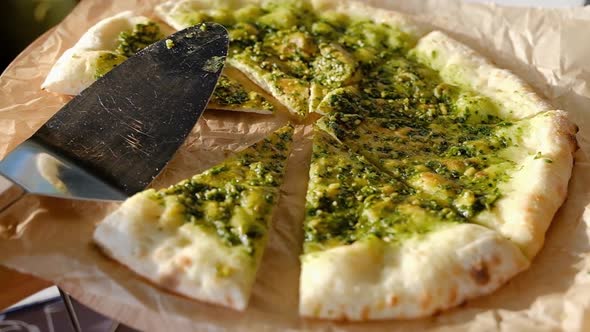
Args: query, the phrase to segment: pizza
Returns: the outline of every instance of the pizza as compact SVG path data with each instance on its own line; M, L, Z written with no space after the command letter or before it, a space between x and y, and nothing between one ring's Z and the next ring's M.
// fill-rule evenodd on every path
M437 30L431 31L406 16L352 1L336 0L287 1L229 1L182 0L165 2L153 8L161 31L184 28L210 20L225 25L230 35L228 61L208 108L261 113L271 116L286 112L295 126L314 126L303 230L299 312L304 317L339 320L406 319L429 316L492 292L529 267L541 247L554 214L565 199L576 147L576 126L569 121L565 111L555 109L514 74L495 65L464 44ZM130 198L96 228L95 241L109 255L156 284L186 296L240 310L245 308L265 244L291 142L292 128L288 126L215 167L167 189L145 191ZM128 24L116 31L117 41L95 50L122 57L120 41L138 29ZM82 49L84 37L53 67L64 78L66 71L59 70L60 62ZM64 79L62 85L82 87L91 80ZM125 20L140 20L130 13L124 13Z
M291 149L293 127L289 125L278 130L268 137L219 164L198 175L161 190L148 189L129 198L97 227L94 234L94 240L107 255L122 263L138 274L169 290L193 298L241 310L246 307L249 296L268 236L268 230L271 225L273 209L279 197L279 190L285 170L286 161Z
M90 28L79 40L74 46L64 52L51 69L41 87L47 91L67 95L76 95L121 63L147 46L174 32L172 28L157 20L134 14L130 11L126 11L114 16L103 19ZM222 73L221 78L208 105L209 109L249 112L265 114L272 114L277 107L277 103L270 97L242 77L244 75L227 67Z

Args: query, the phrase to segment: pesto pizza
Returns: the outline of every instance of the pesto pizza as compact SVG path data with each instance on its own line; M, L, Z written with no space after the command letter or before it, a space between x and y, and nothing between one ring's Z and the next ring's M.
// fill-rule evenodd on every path
M324 115L316 124L304 225L305 235L300 286L300 314L310 317L360 320L390 318L413 318L429 315L494 290L527 267L540 248L553 215L564 199L573 161L575 128L562 111L554 110L511 72L499 69L467 47L438 31L427 32L403 15L372 8L356 2L322 0L282 4L247 2L217 2L213 8L207 1L189 0L164 3L155 9L159 17L177 30L208 19L228 26L231 38L229 63L245 73L300 118L312 112Z
M273 115L286 110L301 127L315 120L303 228L299 308L301 316L328 319L360 320L425 317L492 292L529 266L541 247L554 214L565 199L573 162L576 129L563 110L555 110L512 72L500 69L465 45L439 31L430 31L404 15L345 0L276 1L221 0L182 0L164 2L153 9L161 24L127 13L116 16L128 23L107 30L115 32L97 50L111 59L75 57L91 37L84 37L59 59L44 85L49 91L74 93L136 51L165 35L166 29L180 29L211 20L227 27L231 41L226 67L208 107ZM132 197L97 227L95 239L106 253L157 284L187 296L244 310L265 243L289 150L292 128L286 127L214 168L167 189L146 191ZM67 61L86 61L85 78L73 76L60 67ZM96 41L102 38L102 22L88 32ZM72 90L58 90L60 84Z
M162 190L148 189L129 198L122 205L99 224L94 233L94 240L107 255L125 265L138 274L169 290L193 298L241 310L245 308L268 237L268 231L271 226L273 209L279 198L279 192L292 142L293 126L287 125L261 141L202 173Z

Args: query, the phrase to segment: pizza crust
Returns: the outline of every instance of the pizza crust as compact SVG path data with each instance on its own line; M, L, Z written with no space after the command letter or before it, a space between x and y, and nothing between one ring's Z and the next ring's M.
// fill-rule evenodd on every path
M118 37L121 31L131 31L136 24L145 24L151 20L144 16L138 16L130 11L126 11L114 16L101 20L89 29L82 36L74 46L63 53L51 69L43 84L42 82L41 88L51 92L69 95L76 95L93 83L96 79L95 65L98 58L101 54L108 53L115 50L118 44ZM170 28L162 24L158 24L165 36L171 32Z
M94 235L94 240L105 254L122 263L141 276L164 288L179 294L216 304L227 306L239 310L245 309L256 273L255 264L244 264L243 255L225 245L215 236L210 236L189 222L178 228L163 228L159 220L165 209L142 193L129 199L118 209L97 226ZM218 266L227 266L233 271L230 275L219 277Z
M498 106L499 116L506 119L517 120L532 116L541 112L552 110L551 106L542 98L535 93L529 85L508 70L498 68L485 58L467 46L453 39L441 31L433 31L421 39L413 50L419 61L439 72L443 81L478 93L489 98Z
M97 80L95 76L96 70L95 65L100 57L111 52L106 51L80 50L72 48L65 51L61 57L57 61L52 68L41 87L46 90L52 92L69 95L76 95Z
M118 37L121 31L131 31L136 24L147 24L150 20L144 16L138 16L130 11L125 11L114 16L103 19L87 30L73 47L73 48L81 50L114 50L118 44Z
M525 121L528 129L520 138L515 137L518 147L511 148L506 152L509 158L517 163L517 170L511 174L511 179L500 187L503 195L495 204L493 210L485 211L476 216L475 221L497 231L518 245L529 259L533 258L542 247L545 235L554 215L565 199L573 165L573 154L577 147L575 137L577 127L568 120L566 112L562 111L548 111Z
M300 312L303 316L338 320L403 319L423 317L458 305L466 300L492 292L518 273L528 267L529 262L516 246L495 232L475 224L454 224L422 236L404 240L400 245L388 244L376 239L357 242L351 245L337 247L326 251L303 255L300 289Z
M428 32L428 27L417 22L411 16L394 11L373 7L359 1L335 0L311 0L311 5L316 12L323 13L332 11L348 15L353 18L358 19L366 19L378 23L387 24L413 37L418 38L424 35Z
M181 1L172 0L159 4L154 8L155 14L172 27L177 30L181 30L189 26L179 18L188 11L209 10L234 10L250 4L262 4L270 1L242 0L218 0L214 1L204 0L179 0Z

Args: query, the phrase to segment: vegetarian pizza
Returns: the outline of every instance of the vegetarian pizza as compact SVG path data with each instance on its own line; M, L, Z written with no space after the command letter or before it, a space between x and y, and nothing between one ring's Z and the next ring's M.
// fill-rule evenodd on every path
M224 25L230 34L230 50L222 76L209 103L209 109L261 113L265 117L287 112L293 122L207 171L163 190L149 189L130 198L98 225L93 238L106 254L160 286L186 296L240 310L245 309L261 259L291 148L294 127L313 125L313 145L310 160L302 243L299 314L306 317L357 320L424 317L491 292L528 267L541 248L552 217L565 199L573 161L576 128L562 111L554 109L521 80L440 31L429 31L403 15L348 1L324 0L278 2L181 0L162 3L154 9L154 19L127 12L99 22L57 61L43 85L47 91L75 95L142 48L174 31L210 20Z

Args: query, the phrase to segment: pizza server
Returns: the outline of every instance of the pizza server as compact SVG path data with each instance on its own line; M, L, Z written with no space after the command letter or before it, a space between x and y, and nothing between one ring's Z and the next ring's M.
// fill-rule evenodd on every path
M161 171L188 135L205 108L218 80L227 53L229 40L226 30L220 24L206 23L185 29L149 46L124 62L76 96L51 118L31 137L21 144L0 162L0 173L22 188L22 194L11 198L12 203L27 193L76 199L107 200L121 200L145 188Z

